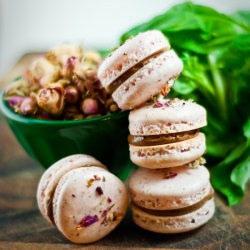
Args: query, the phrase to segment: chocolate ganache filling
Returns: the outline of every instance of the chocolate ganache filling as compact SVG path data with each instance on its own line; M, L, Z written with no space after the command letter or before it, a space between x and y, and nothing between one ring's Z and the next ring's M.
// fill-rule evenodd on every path
M108 92L111 94L124 82L128 79L139 70L145 66L147 64L153 59L158 57L160 55L166 51L167 50L163 49L153 54L141 61L136 64L125 72L110 84L108 88Z
M191 213L198 210L200 208L208 201L213 198L214 194L214 191L212 187L211 186L210 191L207 196L206 196L201 200L197 203L183 208L170 210L157 210L149 209L141 207L139 208L141 209L145 212L156 216L179 216ZM138 207L140 207L136 205L137 204L133 204L135 205Z
M199 134L199 130L197 129L195 130L193 130L175 133L168 134L152 135L143 136L135 135L137 136L131 135L128 136L128 141L130 145L137 146L154 146L172 143L187 140L193 138Z

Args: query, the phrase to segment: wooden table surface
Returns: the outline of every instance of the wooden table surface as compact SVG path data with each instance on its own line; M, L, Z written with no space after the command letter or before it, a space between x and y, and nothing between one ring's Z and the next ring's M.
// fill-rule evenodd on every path
M118 227L113 232L103 239L95 243L87 245L81 245L73 244L66 239L59 233L55 227L49 224L43 219L38 210L36 200L36 190L38 181L44 170L41 166L27 155L18 143L0 112L0 250L21 249L25 250L32 249L36 250L45 249L51 250L60 249L123 249L220 249L234 250L250 249L250 188L245 198L240 204L230 208L221 197L217 193L215 197L216 207L215 214L211 221L197 230L187 233L175 235L163 235L149 232L141 229L132 223L131 214L128 210L127 216ZM5 85L7 81L19 74L36 55L32 54L27 54L3 77L0 83L0 88Z

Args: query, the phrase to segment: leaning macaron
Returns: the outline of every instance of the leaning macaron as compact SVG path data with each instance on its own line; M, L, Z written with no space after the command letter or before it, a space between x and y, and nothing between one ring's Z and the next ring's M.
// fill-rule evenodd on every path
M134 222L140 227L150 231L161 233L179 233L193 230L203 225L211 219L215 210L215 206L213 196L213 190L210 183L208 170L203 165L196 168L188 166L175 167L177 168L150 170L152 169L140 168L133 173L129 181L129 186L132 202L131 208Z
M177 78L183 69L183 64L182 62L174 51L170 49L170 44L164 35L159 30L151 30L146 32L140 33L136 36L129 39L106 58L100 66L98 72L98 76L104 88L110 93L111 93L114 100L122 110L130 110L139 106L161 91L161 89L166 87L171 88L173 84L173 80Z
M66 157L55 163L52 167L47 169L41 178L38 186L37 195L38 206L43 216L50 222L54 223L57 228L66 238L75 243L80 243L84 244L94 242L104 237L112 231L122 220L125 216L128 204L128 192L124 183L117 177L108 171L104 165L91 156L78 154Z
M205 135L199 131L200 128L206 126L207 122L205 108L195 102L182 100L177 98L171 99L164 99L156 103L148 103L141 107L130 111L129 118L129 128L130 134L128 138L129 143L130 157L131 161L138 166L152 169L174 167L182 165L192 161L198 158L204 154L206 150Z
M121 222L125 215L128 204L128 196L126 187L118 178L103 168L97 167L85 167L72 170L62 177L55 191L53 202L53 213L56 226L66 238L75 243L90 243L101 239L111 232Z
M37 199L38 207L41 213L46 220L51 223L54 223L52 208L52 201L56 187L62 176L71 170L78 168L90 166L98 166L102 168L106 168L107 167L93 157L89 155L83 154L74 154L61 159L56 162L45 171L41 177L38 184L37 193Z

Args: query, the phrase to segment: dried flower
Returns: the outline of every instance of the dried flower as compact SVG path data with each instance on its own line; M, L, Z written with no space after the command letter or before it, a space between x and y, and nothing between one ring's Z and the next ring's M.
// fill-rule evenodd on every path
M154 108L158 108L163 106L164 105L160 102L156 102L153 106Z
M43 57L37 59L32 63L30 68L26 70L25 75L29 82L32 83L37 83L41 85L42 87L46 85L49 82L55 82L59 77L59 67L53 64L45 58Z
M78 101L79 97L79 93L77 87L72 85L70 85L65 88L65 92L64 97L66 102L70 104L74 104Z
M87 183L87 187L89 187L93 184L94 180L92 177L91 179L89 179Z
M76 69L78 66L80 62L78 57L74 56L71 56L67 58L66 63L63 64L61 71L61 75L66 78L70 79L75 77L76 73Z
M38 106L47 112L54 115L58 115L61 114L64 106L64 89L62 85L56 83L53 83L49 84L45 87L39 90L38 94L37 95L37 102Z
M165 87L161 89L161 94L164 98L170 91L170 87L169 86L165 86Z
M164 172L164 179L168 179L176 177L178 174L179 173L169 171L167 168Z
M94 176L94 180L101 180L100 176L99 176L95 174Z
M109 211L111 211L111 210L115 204L110 205L109 208L108 206L106 210L104 210L101 217L106 217Z
M96 51L84 51L80 46L68 44L62 44L52 49L43 57L34 60L30 67L26 69L23 75L15 80L5 91L5 99L13 110L19 114L33 117L41 119L85 119L120 111L118 106L102 86L100 81L97 76L97 70L102 60L100 54Z
M82 106L82 110L84 114L89 115L93 114L97 114L99 110L99 105L97 99L91 98L87 98L83 100Z
M199 158L194 160L194 161L187 163L187 166L191 168L198 168L200 166L205 164L206 162L205 158L203 157L199 157Z
M79 223L77 227L77 229L81 229L83 227L87 227L98 221L98 217L97 215L91 216L92 215L88 215L82 219Z
M5 98L7 101L10 107L14 110L19 113L19 111L21 104L25 98L24 96L10 96Z
M55 47L48 52L46 56L47 60L48 60L54 64L63 65L64 65L68 58L73 56L76 57L82 57L83 53L83 52L82 48L78 45L76 45L64 43Z
M26 80L21 77L19 77L15 80L6 88L5 93L6 96L28 96L30 93L39 89L39 85L37 84L31 84Z
M21 104L20 109L20 113L23 115L32 115L36 113L37 109L36 100L34 98L30 97L25 97Z
M103 196L103 190L99 185L96 189L96 193L101 196L102 194Z
M98 64L100 63L102 59L100 55L100 54L93 50L88 50L90 51L86 51L84 54L84 60L87 61L92 62L90 63Z

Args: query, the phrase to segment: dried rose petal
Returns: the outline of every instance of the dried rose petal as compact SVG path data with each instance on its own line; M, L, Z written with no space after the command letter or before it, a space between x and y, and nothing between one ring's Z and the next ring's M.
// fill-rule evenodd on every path
M168 171L167 170L164 174L164 179L168 179L176 177L178 174L179 173Z
M99 185L96 189L96 193L101 196L102 194L103 196L103 190Z
M167 108L170 104L171 103L167 100L166 99L165 106L167 106Z
M108 211L109 213L115 204L113 204L109 206L109 208L108 206L106 210L104 210L101 217L106 217L108 213Z
M170 92L170 88L167 86L165 86L165 87L161 89L161 95L164 96L165 96Z
M94 179L97 180L101 180L100 176L96 175L94 175Z
M164 105L160 102L156 102L153 106L154 108L158 108L163 106Z
M87 183L87 187L89 187L93 184L94 180L92 177L91 179L89 179Z
M80 221L77 227L79 228L80 227L87 227L98 221L98 217L97 215L91 216L92 215L87 215L86 217L81 220L83 221Z

